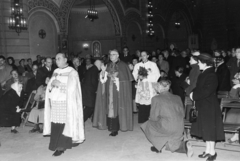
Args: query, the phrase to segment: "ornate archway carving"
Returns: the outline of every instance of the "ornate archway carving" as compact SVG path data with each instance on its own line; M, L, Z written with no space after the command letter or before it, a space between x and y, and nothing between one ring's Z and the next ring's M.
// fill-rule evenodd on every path
M60 6L60 9L53 1L49 0L29 0L28 3L29 12L38 8L43 8L48 10L54 15L58 22L60 29L61 32L66 33L68 32L68 20L71 9L75 1L76 0L62 0L62 2ZM121 25L118 15L112 3L108 0L102 0L106 5L107 6L112 17L115 30L115 35L117 36L121 36L122 32Z

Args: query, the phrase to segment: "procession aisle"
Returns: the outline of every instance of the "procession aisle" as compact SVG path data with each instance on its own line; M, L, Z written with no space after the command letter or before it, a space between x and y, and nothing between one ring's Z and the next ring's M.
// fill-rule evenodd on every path
M199 159L197 155L203 152L205 148L202 146L206 145L202 142L192 142L194 150L194 155L192 158L188 158L183 154L173 153L163 150L163 152L159 154L151 152L150 149L151 145L148 141L139 127L137 123L137 115L134 115L134 130L131 132L119 132L119 135L115 137L110 137L108 130L97 130L96 128L92 128L92 124L90 120L87 121L85 125L85 131L86 139L84 143L79 145L79 146L67 151L62 155L58 157L52 157L52 151L48 150L49 137L44 137L40 134L34 133L27 133L33 127L18 128L19 134L14 134L10 133L10 128L0 128L0 139L1 143L0 152L0 161L17 161L15 160L23 161L71 161L156 161L193 160L197 160L202 161L204 159ZM217 161L232 160L230 161L239 160L240 153L217 149L218 157ZM240 151L240 147L227 146L227 148L236 151ZM220 143L217 143L217 148L227 149Z

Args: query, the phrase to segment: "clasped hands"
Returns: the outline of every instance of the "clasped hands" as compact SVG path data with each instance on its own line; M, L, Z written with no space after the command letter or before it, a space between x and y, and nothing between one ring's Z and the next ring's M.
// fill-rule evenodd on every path
M61 82L58 80L56 79L52 81L51 86L53 87L57 87L57 88L61 86Z

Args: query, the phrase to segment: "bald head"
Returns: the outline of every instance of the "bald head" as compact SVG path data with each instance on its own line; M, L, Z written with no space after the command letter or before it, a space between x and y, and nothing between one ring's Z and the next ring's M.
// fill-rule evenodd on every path
M94 64L100 71L102 64L103 64L101 60L96 60L94 63Z
M45 66L49 68L53 67L52 66L52 59L48 57L49 58L46 58Z

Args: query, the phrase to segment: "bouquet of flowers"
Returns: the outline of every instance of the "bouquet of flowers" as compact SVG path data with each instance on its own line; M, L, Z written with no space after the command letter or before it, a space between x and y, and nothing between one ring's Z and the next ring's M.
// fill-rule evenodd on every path
M142 77L143 78L147 78L148 74L148 70L144 67L140 67L138 71L138 75Z

